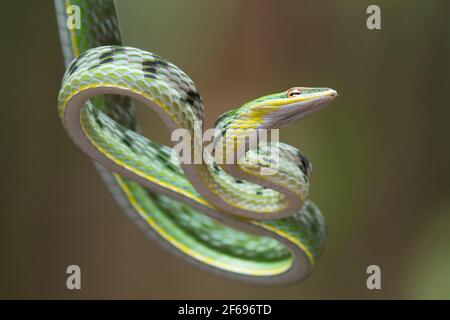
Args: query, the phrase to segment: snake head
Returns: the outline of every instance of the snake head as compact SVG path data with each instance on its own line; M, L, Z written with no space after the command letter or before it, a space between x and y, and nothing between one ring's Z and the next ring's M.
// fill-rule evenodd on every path
M320 110L330 102L337 96L337 92L333 89L325 88L293 87L291 89L278 93L265 96L254 100L241 107L246 110L247 115L249 119L255 119L259 128L281 128L310 114Z

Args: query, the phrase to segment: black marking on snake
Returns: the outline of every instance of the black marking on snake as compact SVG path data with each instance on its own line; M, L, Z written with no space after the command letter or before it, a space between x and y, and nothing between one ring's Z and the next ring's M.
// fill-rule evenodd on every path
M240 184L245 183L243 181L239 179L235 179L235 182Z
M215 171L219 171L220 169L218 165L216 164L214 164L213 167Z
M119 124L116 128L117 128L123 133L122 142L123 142L131 149L133 149L133 141L134 137L133 137L131 132L126 128Z
M168 158L166 154L162 152L164 151L161 149L160 148L158 155L157 153L157 158L164 161L167 161L167 157Z
M300 170L303 174L304 181L307 182L309 181L310 169L310 165L309 160L305 157L299 152L297 154L299 157L300 162L298 166Z
M124 137L123 135L122 142L125 143L131 150L132 148L132 142L128 139L130 139L129 137L125 135Z
M100 128L103 128L104 126L104 125L100 119L98 114L96 110L95 112L95 108L94 111L92 113L95 121Z
M142 62L143 68L147 67L151 67L156 68L160 66L168 67L169 65L168 63L162 60L155 59L157 60L145 60Z
M152 67L144 67L143 70L144 72L155 73L157 72L156 68Z
M155 56L155 62L156 64L161 66L168 67L170 66L168 62L164 61L164 59L163 58L156 55Z
M309 162L305 157L300 154L300 162L299 167L302 172L306 175L310 174L309 173L308 171L309 167Z
M96 117L95 120L99 127L101 128L105 127L104 126L102 122L99 118Z
M257 190L256 193L258 195L262 195L263 191L262 193L262 190Z
M100 61L100 64L103 64L108 63L113 61L115 60L111 57L112 58L108 58Z
M68 71L68 75L69 75L73 74L77 69L79 67L75 64L77 63L72 63L69 67Z
M192 100L197 102L201 102L201 97L198 92L191 90L190 89L187 93L187 94Z
M167 159L160 154L157 154L156 158L157 158L161 161L165 163L167 162Z
M143 68L147 67L151 66L149 67L153 67L157 64L156 61L152 60L144 60L142 63Z
M200 113L201 107L201 99L200 95L196 92L192 90L191 90L187 92L186 93L186 97L182 98L179 99L179 100L181 104L186 103L193 107L196 114L198 118L203 119L203 116L201 112Z
M102 53L99 57L99 59L103 59L111 57L114 55L114 51L110 51Z
M157 61L155 60L143 60L142 64L144 68L145 67L147 66L151 66L153 67L157 65Z
M156 62L154 61L148 60L144 60L142 63L142 69L144 73L144 77L147 78L153 79L157 79L158 78L154 75L158 73L157 72Z
M170 170L173 172L177 172L176 168L170 163L166 163L165 166Z
M202 113L200 112L202 104L202 99L199 93L195 91L191 90L187 92L188 96L193 100L193 104L195 105L195 110L198 111L199 115L202 115Z
M100 66L101 64L100 63L89 67L88 70L91 70Z
M157 60L158 65L164 66L167 67L171 66L168 64L170 63L168 63L165 61L161 60Z

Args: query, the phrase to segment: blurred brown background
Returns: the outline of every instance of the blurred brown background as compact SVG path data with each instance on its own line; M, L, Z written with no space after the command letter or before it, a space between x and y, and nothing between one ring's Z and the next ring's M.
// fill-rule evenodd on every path
M4 3L1 23L2 103L0 109L1 164L0 217L0 298L282 298L293 299L316 298L450 298L450 203L449 50L448 1L277 1L261 0L233 1L183 0L117 1L125 43L162 55L178 65L194 79L205 100L208 126L212 124L218 115L253 98L297 85L332 87L342 94L327 109L281 131L281 139L300 148L313 163L312 197L321 208L327 220L328 238L326 249L312 275L304 282L288 287L263 288L220 279L183 262L149 240L121 211L97 173L91 161L67 137L57 117L56 100L64 68L58 38L53 1L28 1ZM168 133L153 114L141 114L146 134L160 141L168 141ZM65 268L71 264L81 265L82 273L82 291L67 291ZM381 5L383 30L371 31L366 28L366 7L371 4ZM372 263L382 268L382 291L369 291L366 287L366 267Z

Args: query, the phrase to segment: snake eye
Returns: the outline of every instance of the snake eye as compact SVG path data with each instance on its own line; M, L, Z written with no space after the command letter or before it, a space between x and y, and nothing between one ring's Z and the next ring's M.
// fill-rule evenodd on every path
M293 97L298 96L302 94L302 90L300 88L296 87L293 88L289 89L287 94L288 94L289 99L291 97Z

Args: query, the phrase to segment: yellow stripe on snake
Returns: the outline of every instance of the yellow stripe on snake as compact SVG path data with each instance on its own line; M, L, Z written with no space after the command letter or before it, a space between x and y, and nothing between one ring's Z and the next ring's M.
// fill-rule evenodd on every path
M179 68L160 56L134 48L122 46L114 1L69 1L55 0L61 42L67 67L63 80L58 103L60 118L68 134L81 149L94 160L103 178L124 210L152 237L169 249L204 269L236 279L265 284L298 281L308 275L322 251L325 240L325 223L319 209L307 198L311 168L309 161L294 147L278 142L261 143L255 147L249 144L245 135L251 129L255 132L283 127L320 109L334 99L336 91L326 88L295 87L289 90L255 99L221 116L215 124L218 133L214 138L215 153L223 153L225 161L218 163L212 155L200 153L200 162L187 162L173 157L171 148L151 141L139 133L131 98L139 101L157 113L172 134L177 128L192 134L188 151L197 156L204 143L201 136L194 134L203 130L204 109L201 97L192 80ZM81 19L80 29L68 28L67 22L74 7L78 5ZM275 164L277 169L269 175L260 173Z

